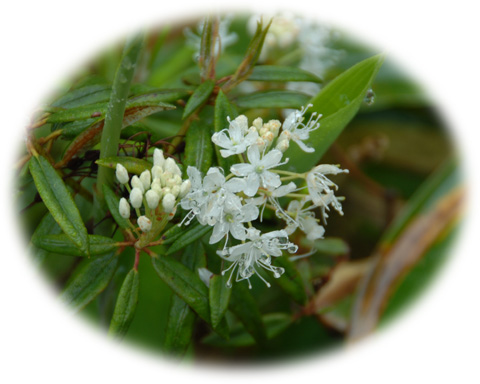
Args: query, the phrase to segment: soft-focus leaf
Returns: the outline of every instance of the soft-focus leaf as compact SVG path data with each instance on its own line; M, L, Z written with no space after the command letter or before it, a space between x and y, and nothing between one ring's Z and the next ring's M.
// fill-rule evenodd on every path
M207 225L205 226L193 226L187 230L180 236L174 242L167 251L166 255L169 255L173 253L182 249L193 242L199 239L211 231L213 228Z
M222 347L246 347L255 345L255 340L245 329L241 324L238 324L232 328L229 340L225 340L213 333L210 334L201 341L204 343L210 345ZM282 313L274 313L263 316L263 322L265 325L267 332L267 337L269 340L274 338L285 330L291 324L293 320L290 315Z
M265 327L263 323L261 314L258 305L246 285L237 283L233 285L229 305L229 309L240 321L244 326L248 333L250 333L258 344L263 344L266 342L267 338Z
M306 303L307 299L304 286L301 277L294 264L285 257L280 257L275 260L276 266L284 268L285 272L278 278L274 280L282 289L286 293L298 303L298 304L303 305Z
M117 164L121 164L126 168L129 173L139 175L146 170L150 170L153 166L153 164L145 160L132 157L111 157L97 160L96 162L98 165L114 169L116 168Z
M89 260L85 260L76 270L67 283L61 297L64 302L76 310L80 310L98 296L106 287L112 278L116 269L118 262L118 256L113 253Z
M112 318L109 329L109 334L117 338L123 338L133 320L138 300L139 282L139 275L137 270L132 269L127 275L120 289Z
M316 112L323 115L320 121L320 128L310 133L310 138L306 143L315 148L315 152L307 156L295 143L291 143L290 148L284 153L290 160L286 168L301 172L307 171L316 164L357 112L361 105L367 92L371 87L374 79L384 60L384 55L377 55L358 63L337 77L329 83L309 102L314 105L308 112Z
M79 211L71 195L67 189L62 179L46 159L41 156L36 157L32 157L30 161L30 171L34 180L37 190L46 206L55 220L65 233L79 249L88 254L89 249L87 231L82 219Z
M120 200L114 192L105 184L102 187L105 200L107 204L109 210L116 223L120 226L120 228L126 229L130 229L129 221L121 216L119 212L119 202Z
M228 275L213 275L210 280L209 291L210 309L211 315L211 319L213 328L216 328L224 316L228 306L232 289L227 287L226 284L228 279Z
M213 156L213 144L211 140L211 132L207 127L200 122L193 122L188 129L185 139L185 152L184 167L193 166L197 168L202 174L206 174L212 164Z
M258 108L292 108L299 109L310 101L310 96L299 92L286 90L269 90L267 91L262 91L248 94L241 96L236 99L236 105L241 108L249 109Z
M219 132L229 127L228 117L231 120L235 119L238 115L238 112L235 107L228 99L226 95L220 90L218 94L215 102L214 117L214 126L215 132ZM218 164L225 170L229 170L231 166L235 164L234 157L229 157L225 158L221 156L219 147L215 145L214 147L216 152Z
M312 73L296 67L281 66L267 65L262 65L260 66L255 66L248 80L255 81L287 82L292 81L306 81L310 82L321 83L322 81L321 79Z
M349 253L349 247L347 243L343 240L339 238L329 237L328 238L320 239L315 241L314 246L317 251L323 254L330 255L345 255Z
M215 86L215 82L212 80L207 80L197 87L196 89L189 99L186 105L182 118L184 119L188 117L204 104L208 99L212 92Z
M39 248L54 253L75 256L86 256L84 257L100 255L113 251L117 248L116 241L110 238L98 235L88 235L89 249L89 254L77 247L67 235L63 234L50 234L52 235L34 236L32 238L32 243Z

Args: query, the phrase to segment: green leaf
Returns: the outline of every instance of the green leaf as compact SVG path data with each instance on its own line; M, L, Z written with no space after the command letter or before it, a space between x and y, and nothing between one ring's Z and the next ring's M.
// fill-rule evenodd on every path
M323 254L336 256L337 255L347 255L350 251L348 244L340 238L328 237L326 238L317 240L314 242L314 246L317 251Z
M203 339L202 342L209 345L221 347L246 347L255 345L255 340L245 329L241 324L231 327L231 332L229 340L226 340L213 333L210 334ZM262 320L267 330L267 337L269 340L275 338L292 324L293 320L290 314L279 313L274 313L263 316Z
M227 118L234 119L238 116L238 112L235 107L228 99L226 95L220 90L218 94L215 102L214 117L214 126L215 132L219 132L224 129L229 127L229 123ZM216 152L218 164L227 172L233 164L234 166L235 162L234 157L223 158L220 153L220 149L218 146L214 146Z
M185 229L185 227L175 224L162 234L161 238L162 242L163 245L167 245L172 243L177 239L184 233ZM194 222L194 223L190 225L190 229L192 228L201 225L197 222Z
M47 213L42 219L35 231L32 237L32 244L35 237L39 237L43 236L48 235L60 234L62 231L51 214ZM34 258L36 262L40 264L45 259L49 252L43 249L35 249L33 253Z
M120 289L109 329L109 334L118 338L123 338L133 320L138 300L139 284L139 275L137 270L132 269L127 275Z
M61 300L72 307L76 310L80 310L98 296L106 287L112 278L116 269L118 262L118 257L114 252L100 257L89 260L85 260L75 271L67 283L65 288L61 296Z
M372 87L372 83L384 60L384 55L376 55L357 64L338 76L324 87L310 102L314 106L308 111L322 114L320 128L310 133L308 144L315 148L315 152L307 155L293 142L283 157L291 159L285 167L298 172L307 171L320 160L323 155L358 111L368 90Z
M209 225L204 226L200 225L201 226L192 226L189 230L185 231L182 235L178 237L165 254L168 255L180 250L190 244L204 236L212 230L212 227L208 226Z
M46 159L41 156L36 157L32 157L30 161L30 171L34 180L35 185L45 205L48 209L55 220L65 233L79 249L88 254L89 250L87 231L75 202L67 189L62 179Z
M212 164L213 156L213 144L211 140L211 133L207 126L195 121L190 126L186 134L185 141L185 157L184 162L185 170L187 166L194 166L204 174L206 173Z
M224 316L228 307L229 302L232 289L227 287L226 284L229 276L221 275L213 275L210 280L209 293L210 308L211 320L213 328L217 327Z
M229 309L240 321L244 326L248 333L250 333L258 344L264 344L267 339L265 327L263 323L260 311L256 302L246 285L242 284L234 284L231 290L232 290L229 304Z
M214 21L212 16L207 16L204 21L202 32L199 56L198 61L200 69L200 73L202 80L208 79L209 78L213 79L215 70L215 64L217 55L216 52L216 41L219 37L218 36L218 21L216 17Z
M119 212L119 203L120 199L117 196L105 183L102 187L105 200L107 204L109 210L116 223L118 224L120 228L126 229L130 228L129 220L122 217Z
M305 81L317 83L321 83L323 81L321 79L312 73L306 71L302 69L296 67L265 65L255 66L248 80L253 81L263 81L280 82L301 81Z
M128 172L133 174L140 175L143 171L148 170L152 170L153 164L145 160L127 156L123 157L119 157L113 156L115 157L111 157L97 160L96 163L101 166L110 168L115 170L117 164L121 164L126 168Z
M276 265L285 269L285 272L278 278L274 280L282 289L286 293L292 298L300 305L305 305L307 301L307 297L301 276L293 263L289 261L287 257L278 257L275 261Z
M75 256L94 256L104 254L112 251L117 248L116 241L110 238L98 235L88 235L89 249L89 254L77 247L67 235L63 234L54 234L50 235L45 235L41 236L37 235L32 237L32 243L37 247L53 253Z
M292 108L299 109L310 101L310 96L296 91L280 90L269 90L265 91L257 92L238 97L236 103L238 107L247 109L260 108Z
M108 101L110 97L111 91L111 86L103 84L91 84L70 91L66 94L55 101L52 105L53 107L70 108L74 108L80 106Z
M215 86L215 82L212 80L207 80L199 85L189 99L187 103L183 114L182 119L184 119L188 117L192 114L206 102L211 94Z

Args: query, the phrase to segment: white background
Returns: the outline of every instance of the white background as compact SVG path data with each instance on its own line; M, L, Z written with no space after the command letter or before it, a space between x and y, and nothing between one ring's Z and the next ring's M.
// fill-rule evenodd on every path
M16 153L12 143L20 143L22 130L27 123L30 113L60 79L65 78L82 62L126 33L162 20L190 16L209 10L230 9L226 2L212 1L155 1L59 1L4 1L0 15L1 40L0 79L0 133L2 137L2 177L1 202L3 215L1 241L6 252L1 254L0 288L0 381L4 383L36 382L63 383L97 383L114 381L118 383L182 381L218 382L257 381L339 383L353 382L388 383L452 382L465 383L478 382L479 315L478 278L480 271L478 244L478 202L472 198L468 207L468 222L448 264L427 293L393 325L375 336L340 353L320 358L315 357L277 366L251 368L174 366L158 357L133 348L112 343L86 323L71 315L60 305L27 259L24 244L20 239L12 204L11 169ZM479 125L478 119L479 97L478 55L480 30L474 1L443 2L439 1L318 1L310 3L302 0L266 2L242 0L236 9L273 12L280 10L292 10L333 24L386 51L429 91L456 135L465 163L471 197L478 195Z

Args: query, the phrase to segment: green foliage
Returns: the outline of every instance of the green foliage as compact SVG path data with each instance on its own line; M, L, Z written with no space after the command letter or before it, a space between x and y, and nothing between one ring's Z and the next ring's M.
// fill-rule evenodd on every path
M89 250L88 254L85 250L79 249L68 236L64 234L54 234L39 236L38 234L32 237L32 243L36 246L49 252L74 256L82 256L87 257L100 255L114 251L117 247L115 240L111 239L111 238L98 235L88 235Z
M209 295L211 321L213 328L217 327L224 316L228 307L231 294L231 289L227 288L226 290L226 284L228 279L228 275L214 275L210 278Z
M212 228L208 226L197 225L199 226L193 226L191 227L180 235L169 248L165 255L172 254L184 248L188 245L192 243L201 238L210 232L211 232Z
M206 173L212 164L213 158L213 144L211 140L211 133L209 129L205 129L205 126L202 121L192 123L185 137L185 152L184 167L186 170L188 166L194 166L204 174Z
M211 94L214 88L215 84L213 80L207 80L197 87L196 89L189 99L186 105L182 118L186 119L202 106L207 100Z
M322 81L319 77L309 72L296 67L279 66L267 65L258 65L260 66L255 66L248 80L253 81L279 82L300 81L312 82L317 83L321 83Z

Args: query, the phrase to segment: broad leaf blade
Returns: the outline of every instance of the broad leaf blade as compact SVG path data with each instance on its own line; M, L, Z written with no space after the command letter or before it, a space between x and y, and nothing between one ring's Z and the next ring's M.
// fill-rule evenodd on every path
M80 310L98 296L106 287L112 278L116 269L118 262L118 257L114 252L91 260L87 260L79 266L73 275L69 280L61 296L61 300L76 310Z
M79 249L88 254L89 249L87 231L82 219L79 211L71 195L67 189L62 179L46 159L41 156L36 157L32 157L30 161L30 170L39 194L52 216L65 233Z
M248 80L255 81L284 82L304 82L304 81L317 83L321 83L323 81L321 79L312 73L296 67L281 66L271 65L262 65L260 66L255 66Z
M188 117L192 114L198 109L207 101L213 90L215 86L215 82L212 80L207 80L197 87L196 89L189 99L186 105L182 118L184 119Z
M45 235L41 236L37 235L32 237L32 243L37 247L52 253L84 257L102 255L114 251L117 247L115 240L110 238L98 235L88 235L89 247L89 254L77 247L67 235L63 234L53 234L51 235Z
M219 325L225 314L228 307L229 302L232 289L227 287L226 284L228 279L228 275L213 275L210 280L209 293L211 320L213 328L215 328Z
M139 275L137 270L132 269L127 275L120 289L109 329L109 334L117 338L123 338L133 320L138 300L139 284Z

